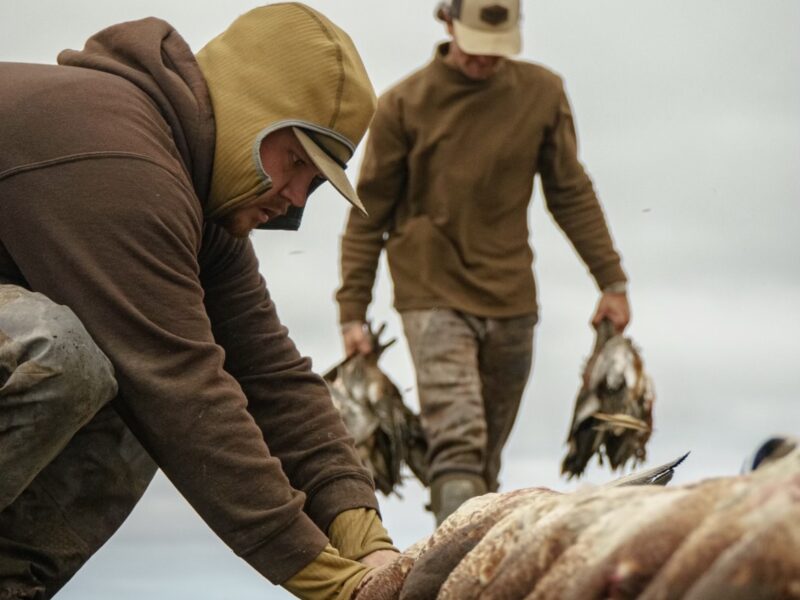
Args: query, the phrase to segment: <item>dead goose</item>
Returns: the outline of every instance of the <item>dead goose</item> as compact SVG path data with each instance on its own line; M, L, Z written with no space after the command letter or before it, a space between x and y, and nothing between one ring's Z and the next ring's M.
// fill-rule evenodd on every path
M533 495L522 505L512 511L494 525L473 549L462 559L443 584L438 596L439 600L470 600L479 597L488 583L494 579L498 571L502 569L506 559L525 543L525 539L531 525L553 510L559 503L563 504L563 495L543 488L538 494Z
M383 600L437 598L444 600L481 598L499 600L531 599L636 598L647 600L718 598L775 598L800 599L800 448L746 475L718 478L680 487L604 487L568 494L533 488L502 494L489 494L470 500L412 553L408 553L369 580L373 595L358 595L356 600Z
M414 567L408 571L409 552L404 553L387 573L382 574L385 589L393 589L399 584L398 574L408 576L401 597L415 600L434 597L455 599L470 598L492 579L492 565L501 568L501 554L514 555L516 547L533 547L526 536L540 517L554 519L571 508L571 501L577 502L590 493L565 495L545 488L528 488L504 494L487 494L470 500L440 526L413 555ZM613 482L607 485L642 485L664 479L685 457ZM532 571L522 568L522 579L512 572L512 578L521 579L516 583L522 596ZM512 566L524 566L524 562L512 560ZM504 583L500 586L508 593L510 584ZM477 576L481 581L481 585L473 585ZM578 519L573 525L589 523ZM516 521L509 521L513 513ZM379 587L376 581L372 581L373 586ZM519 543L513 541L518 535Z
M500 494L487 494L471 499L446 519L430 537L408 575L400 595L400 600L432 600L436 598L443 583L468 552L474 548L492 526L517 507L523 505L530 499L544 493L556 493L542 488L527 488Z
M786 518L800 503L800 451L795 451L776 462L745 476L724 478L718 491L719 501L713 512L694 529L653 578L640 597L643 600L665 600L683 598L702 577L713 571L715 563L751 532L763 526L775 515L787 525ZM773 567L774 574L780 573L782 561L787 561L788 557L778 561ZM800 554L800 546L783 550L791 550L794 555ZM763 560L763 557L751 556L751 560Z
M800 503L797 497L788 503L787 493L782 498L771 504L754 520L762 523L751 522L749 530L740 540L723 552L711 566L686 593L685 600L704 600L710 598L723 598L727 600L790 599L800 599Z
M355 591L353 595L353 600L397 600L406 578L427 541L424 539L414 544L398 556L390 563L372 572L362 582Z
M445 520L430 536L419 541L406 550L390 564L374 572L370 578L355 595L355 600L382 600L386 598L397 599L405 585L409 573L418 559L426 550L440 545L450 537L457 537L462 526L468 526L472 522L481 520L485 510L492 506L500 494L491 493L472 498L463 504L458 511Z
M524 598L535 589L548 572L576 542L584 531L622 503L634 502L636 498L664 491L661 487L642 487L600 488L585 492L571 494L563 498L563 502L536 522L528 524L526 534L515 548L509 551L492 580L486 584L480 598Z
M627 514L627 506L622 507L626 520L622 525L609 533L595 532L602 539L584 539L584 547L590 550L585 567L574 572L565 589L564 598L636 598L673 553L716 506L719 500L717 487L724 488L727 480L715 479L698 486L672 489L655 497L638 513L631 516Z

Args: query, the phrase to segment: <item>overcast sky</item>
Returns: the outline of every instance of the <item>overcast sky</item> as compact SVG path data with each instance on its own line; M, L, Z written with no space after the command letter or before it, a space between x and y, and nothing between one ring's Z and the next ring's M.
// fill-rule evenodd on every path
M800 3L795 0L636 0L525 0L523 59L542 63L564 76L574 109L583 160L595 182L630 279L633 319L629 332L639 346L656 385L655 432L649 446L650 465L693 451L675 480L678 484L737 472L744 456L766 437L776 433L800 433L800 318L800 35ZM220 543L164 478L159 475L127 523L58 596L66 600L202 599L270 600L289 596L270 585ZM567 491L580 484L559 479L558 472L581 367L593 340L587 323L598 294L580 261L544 209L538 189L530 213L541 305L534 372L506 455L503 490L539 484ZM338 284L338 246L347 204L325 185L312 197L301 232L259 232L253 236L264 274L281 315L300 348L322 372L341 357L333 293ZM81 48L87 36L112 23L153 15L168 19L196 50L254 4L240 1L72 0L4 0L0 5L0 60L51 62L62 48ZM309 1L352 35L379 93L428 60L445 30L432 17L435 1L321 0ZM404 499L383 500L385 520L398 545L405 547L430 532L433 519L421 510L426 494L412 482L404 488ZM387 352L381 363L415 407L414 379L404 342ZM380 273L372 319L388 322L391 335L401 335L398 316L391 310L391 288L385 268ZM613 475L594 467L585 481L599 484ZM359 153L349 173L357 173Z

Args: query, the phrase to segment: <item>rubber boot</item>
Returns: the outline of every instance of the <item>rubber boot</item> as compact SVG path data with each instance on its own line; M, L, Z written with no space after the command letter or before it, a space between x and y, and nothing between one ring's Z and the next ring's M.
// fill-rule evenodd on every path
M481 476L463 473L457 473L438 477L431 483L431 509L434 514L437 527L464 503L471 498L485 494L487 490L486 484Z

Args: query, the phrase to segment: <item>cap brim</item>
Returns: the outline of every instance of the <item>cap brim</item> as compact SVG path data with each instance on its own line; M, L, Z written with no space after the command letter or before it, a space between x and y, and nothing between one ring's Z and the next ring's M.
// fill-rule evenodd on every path
M513 27L505 31L485 31L467 27L457 19L453 21L455 38L460 49L469 54L497 56L512 56L520 53L522 46L521 32L518 26Z
M321 148L299 127L292 127L294 133L311 160L323 175L344 198L365 215L368 214L352 185L348 179L343 168Z

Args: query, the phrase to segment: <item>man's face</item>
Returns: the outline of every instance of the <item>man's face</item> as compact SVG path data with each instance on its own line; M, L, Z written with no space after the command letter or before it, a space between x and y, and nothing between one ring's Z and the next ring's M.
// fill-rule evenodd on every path
M322 178L322 174L312 162L290 127L275 130L263 139L260 148L260 158L265 171L272 178L272 188L251 203L236 209L220 218L221 225L234 237L245 237L258 226L285 214L290 206L304 207L313 183L318 183L315 179Z
M447 28L452 37L448 53L445 58L445 62L461 71L467 77L474 80L486 80L496 73L503 59L501 56L481 55L475 55L464 52L459 46L453 34L453 28L450 23Z

